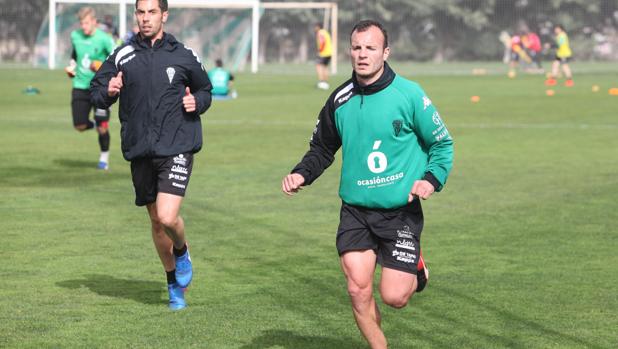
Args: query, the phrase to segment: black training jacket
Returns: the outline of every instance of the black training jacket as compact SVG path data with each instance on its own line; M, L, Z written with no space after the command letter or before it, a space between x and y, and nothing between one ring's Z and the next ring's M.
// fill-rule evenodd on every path
M98 108L107 109L118 99L118 95L110 98L107 92L109 80L122 71L123 86L119 95L120 102L119 115L121 126L121 146L124 158L128 160L147 157L165 157L187 152L197 153L202 147L202 131L200 115L210 107L212 85L197 55L169 34L165 33L163 37L152 45L149 39L142 40L140 35L136 35L128 42L117 48L106 60L91 81L90 90L92 102ZM196 111L191 113L185 112L182 101L187 86L197 101Z

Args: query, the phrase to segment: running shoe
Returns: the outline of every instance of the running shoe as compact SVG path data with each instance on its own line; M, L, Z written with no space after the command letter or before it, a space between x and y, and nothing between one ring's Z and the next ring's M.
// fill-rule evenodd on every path
M102 170L108 170L109 167L107 162L101 161L100 161L97 166L97 169Z
M168 284L169 302L169 308L172 310L180 310L186 307L187 305L184 298L184 292L183 288L176 283L172 284Z
M177 283L182 289L188 287L191 282L193 273L192 270L192 264L191 259L189 253L188 246L187 250L184 255L180 256L175 256L175 264L176 268L175 275Z

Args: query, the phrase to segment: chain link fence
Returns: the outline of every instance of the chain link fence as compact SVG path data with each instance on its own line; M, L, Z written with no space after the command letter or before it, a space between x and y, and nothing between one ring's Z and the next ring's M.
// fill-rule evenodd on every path
M404 61L431 62L503 61L505 47L499 38L501 32L517 33L524 28L537 32L543 42L552 42L552 27L558 23L563 25L570 37L575 59L590 61L618 61L618 0L355 0L337 1L339 8L339 59L345 59L350 29L360 19L372 18L384 23L388 31L393 60ZM169 31L202 54L206 62L222 56L237 68L241 69L248 58L250 15L249 11L178 9L171 9ZM0 63L15 63L45 65L46 52L48 0L0 0ZM261 17L259 59L261 63L285 63L294 64L313 61L315 50L313 24L324 21L323 10L298 10L264 10ZM81 5L59 5L59 20L58 24L60 63L69 55L68 32L78 27L75 13ZM117 26L119 22L115 6L103 5L90 5L97 9L100 23L106 18ZM132 27L132 6L128 7L127 29ZM545 52L546 58L551 58L552 52Z

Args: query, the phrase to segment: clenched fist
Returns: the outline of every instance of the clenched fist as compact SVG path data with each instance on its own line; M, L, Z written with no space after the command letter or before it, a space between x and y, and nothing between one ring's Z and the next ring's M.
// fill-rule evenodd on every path
M112 78L109 83L108 88L108 96L113 97L119 94L123 86L122 76L122 72L120 71L117 76Z

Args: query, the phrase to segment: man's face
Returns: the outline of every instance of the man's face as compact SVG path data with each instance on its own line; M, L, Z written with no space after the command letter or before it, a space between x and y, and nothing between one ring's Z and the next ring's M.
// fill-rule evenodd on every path
M168 12L162 12L159 6L158 0L140 0L137 4L135 14L140 33L145 38L154 38L163 32L163 25L166 21L168 16Z
M384 62L388 57L390 52L389 48L383 48L384 41L384 37L380 29L374 26L372 26L361 32L355 31L351 37L351 46L350 50L352 66L360 82L370 84L379 78L383 70Z
M80 20L80 27L83 31L85 35L89 36L93 34L95 30L97 25L97 21L96 20L93 16L89 15Z

